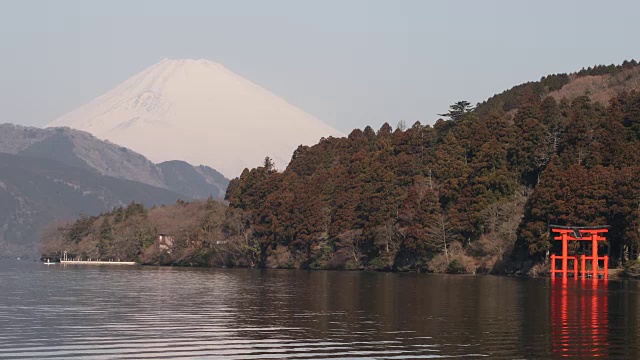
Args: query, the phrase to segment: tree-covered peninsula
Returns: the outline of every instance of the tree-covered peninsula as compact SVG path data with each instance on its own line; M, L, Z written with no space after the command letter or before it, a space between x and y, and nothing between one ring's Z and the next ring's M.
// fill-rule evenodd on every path
M228 185L225 204L213 200L145 209L135 204L95 217L84 217L74 223L54 225L43 237L43 252L67 250L85 257L117 258L155 264L189 264L213 266L247 266L277 268L408 270L459 273L492 272L535 272L543 270L547 255L555 246L549 232L549 224L570 225L611 225L606 250L615 266L634 265L640 254L640 92L640 67L633 61L617 66L599 66L571 74L552 75L535 82L519 85L474 107L466 101L458 102L433 125L399 123L394 129L387 123L376 131L370 127L354 130L345 138L325 138L313 147L299 146L285 171L277 171L268 157L263 166L246 170Z

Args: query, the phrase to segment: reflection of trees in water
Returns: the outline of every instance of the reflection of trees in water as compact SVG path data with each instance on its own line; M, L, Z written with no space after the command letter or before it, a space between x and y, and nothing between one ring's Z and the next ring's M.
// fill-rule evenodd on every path
M580 280L563 284L561 279L550 284L548 279L521 279L487 276L455 276L420 274L397 274L360 272L231 270L235 283L239 284L238 293L230 298L235 315L232 326L238 329L257 328L281 328L273 331L241 334L249 338L264 339L268 336L295 341L334 341L359 350L394 348L410 351L435 351L441 355L485 354L493 358L551 358L565 355L587 357L598 354L611 358L640 359L638 332L640 328L640 283L628 282Z
M284 330L274 335L296 339L318 339L373 342L394 341L403 346L426 345L445 354L458 355L473 353L514 357L524 357L534 354L548 355L547 297L547 293L542 282L520 280L502 277L486 277L320 271L316 272L294 271L248 271L242 273L250 296L238 297L236 305L238 328L251 327L280 327L286 329L302 329L298 331ZM527 349L525 334L539 340L540 350ZM533 303L522 303L522 294L527 292L537 295L531 298Z

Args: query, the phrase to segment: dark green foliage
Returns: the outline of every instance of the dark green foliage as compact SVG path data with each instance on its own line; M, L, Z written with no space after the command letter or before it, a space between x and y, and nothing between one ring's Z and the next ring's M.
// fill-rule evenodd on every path
M450 106L449 112L444 114L439 114L439 116L443 116L447 117L452 120L460 120L466 114L474 110L474 107L467 101L460 101Z
M115 223L119 223L125 220L125 211L123 207L121 206L119 206L119 207L113 210L114 219Z
M545 77L541 78L540 82L543 87L550 91L556 91L561 89L562 87L570 82L570 77L566 74L556 74Z
M467 272L465 268L462 263L458 260L457 259L453 259L449 264L446 272L450 274L463 274Z
M627 277L634 278L640 278L640 260L634 260L626 263L624 267L623 275Z
M72 242L76 244L80 242L84 237L88 235L91 230L91 228L96 219L95 217L89 217L82 215L76 222L72 224L68 230L67 235L68 239Z
M112 249L114 237L113 230L109 217L105 217L100 227L98 237L98 253L101 258L108 257Z
M124 213L124 218L125 220L138 215L146 215L146 209L145 209L143 204L137 203L136 202L132 202L125 208Z
M636 61L632 59L631 61L625 61L620 65L616 66L615 64L605 65L597 65L593 67L584 68L576 73L577 76L586 76L609 75L616 74L626 69L632 68L638 65Z

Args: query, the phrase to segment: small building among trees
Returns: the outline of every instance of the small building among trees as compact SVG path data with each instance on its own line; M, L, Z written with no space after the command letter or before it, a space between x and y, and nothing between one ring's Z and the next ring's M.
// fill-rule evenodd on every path
M160 251L164 251L171 252L171 248L173 247L174 243L174 238L171 234L163 233L158 233L157 242L158 250Z

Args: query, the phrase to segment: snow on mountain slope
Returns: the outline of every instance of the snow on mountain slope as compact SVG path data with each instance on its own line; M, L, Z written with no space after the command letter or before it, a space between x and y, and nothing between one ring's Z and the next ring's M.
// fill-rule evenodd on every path
M301 144L310 145L317 143L323 137L344 135L316 118L289 104L283 99L226 69L222 65L206 60L163 60L122 83L112 90L47 125L51 127L67 126L89 132L96 136L130 148L157 162L180 159L196 165L201 164L211 166L230 178L237 177L245 167L260 166L266 156L271 156L278 169L284 169L288 163L294 150Z

